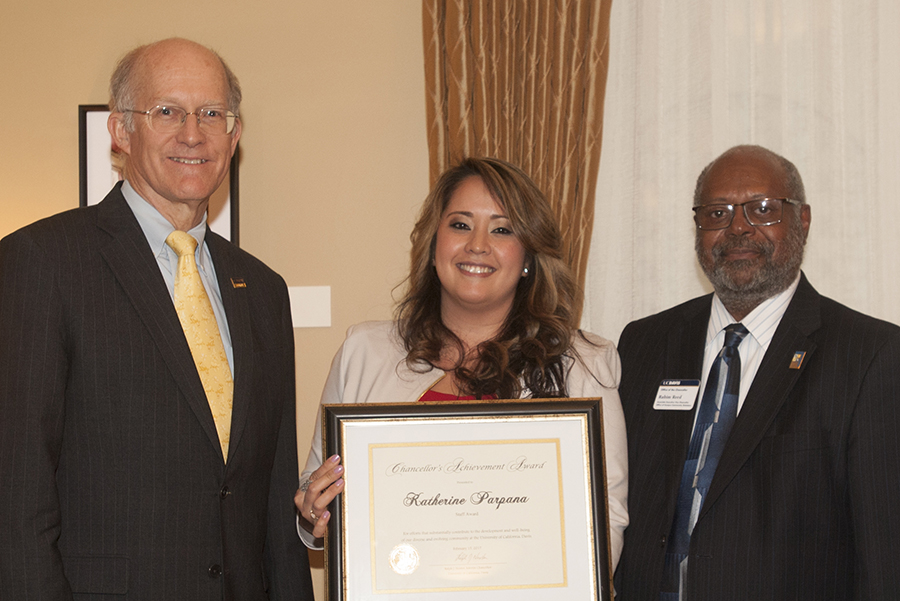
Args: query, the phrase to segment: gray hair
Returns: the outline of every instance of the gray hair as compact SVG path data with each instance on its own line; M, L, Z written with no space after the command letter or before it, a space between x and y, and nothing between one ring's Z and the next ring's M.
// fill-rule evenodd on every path
M120 59L110 79L110 94L109 107L112 112L122 112L126 109L135 109L135 101L141 81L138 67L147 51L160 42L154 42L133 49ZM238 115L242 98L242 93L239 81L231 69L218 53L211 49L207 48L219 61L224 71L228 90L227 99L228 109ZM125 112L123 117L127 131L134 131L133 113Z
M747 153L761 155L773 159L782 167L784 175L784 182L791 199L798 201L802 204L806 204L805 188L798 170L794 164L784 157L766 148L756 145L739 145L728 149L706 166L701 172L697 180L694 193L694 205L700 205L700 196L710 169L718 160L728 155L738 153ZM799 211L800 207L795 207Z

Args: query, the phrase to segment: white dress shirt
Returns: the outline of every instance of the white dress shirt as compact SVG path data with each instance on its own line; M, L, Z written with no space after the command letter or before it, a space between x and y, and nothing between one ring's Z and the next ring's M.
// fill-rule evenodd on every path
M764 301L747 315L741 322L749 332L738 346L741 362L741 375L738 408L739 413L762 360L771 342L775 332L798 286L800 278L800 273L789 287L777 295ZM695 407L695 418L711 367L716 357L724 345L725 337L725 327L736 322L717 295L713 295L712 308L707 330L700 390Z

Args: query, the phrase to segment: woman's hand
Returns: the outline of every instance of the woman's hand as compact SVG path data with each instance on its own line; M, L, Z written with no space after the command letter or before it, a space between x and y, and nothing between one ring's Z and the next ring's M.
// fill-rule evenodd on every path
M327 526L331 516L330 512L326 509L333 499L344 489L343 469L339 455L334 455L328 459L303 482L295 495L294 500L302 520L301 524L317 538L323 538L327 530Z

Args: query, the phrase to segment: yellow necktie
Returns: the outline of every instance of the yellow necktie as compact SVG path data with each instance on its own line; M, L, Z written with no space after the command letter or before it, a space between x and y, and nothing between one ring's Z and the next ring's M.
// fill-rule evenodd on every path
M195 259L197 241L188 233L176 230L169 235L165 242L177 253L179 258L174 290L175 307L203 385L215 423L223 454L227 461L233 400L233 380L215 316L199 274Z

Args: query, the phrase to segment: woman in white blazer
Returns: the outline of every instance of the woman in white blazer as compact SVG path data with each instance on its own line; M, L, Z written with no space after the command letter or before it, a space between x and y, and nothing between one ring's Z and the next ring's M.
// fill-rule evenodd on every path
M495 158L470 158L444 173L426 199L411 237L411 267L407 290L393 321L364 323L351 327L333 362L321 399L322 404L383 402L404 402L500 398L603 397L603 416L611 528L610 537L613 567L618 560L627 523L627 462L624 420L617 389L620 376L619 356L612 342L578 330L573 312L577 291L571 272L563 261L558 223L544 195L519 168ZM328 504L344 489L343 467L336 456L323 461L319 418L295 502L301 516L301 537L310 548L319 548L329 520Z

